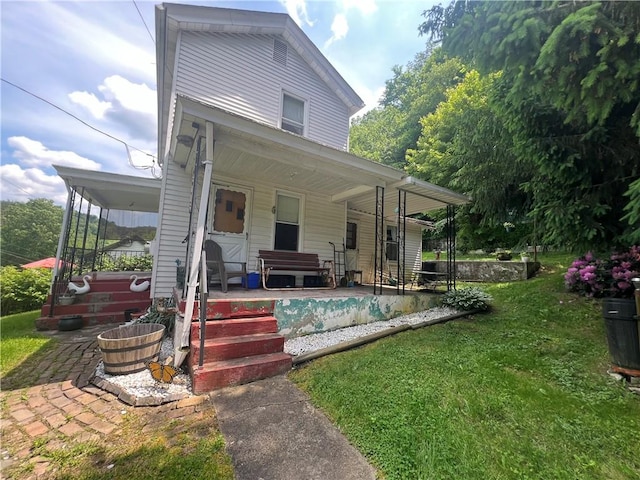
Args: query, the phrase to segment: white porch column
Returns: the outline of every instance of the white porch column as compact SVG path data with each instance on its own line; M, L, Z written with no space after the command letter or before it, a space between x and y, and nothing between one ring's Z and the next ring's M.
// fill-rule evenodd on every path
M197 221L193 242L190 272L187 285L187 296L184 316L181 322L176 322L174 334L174 366L179 366L184 360L188 352L190 336L190 330L196 294L196 289L203 279L200 276L200 265L206 225L205 225L209 203L209 197L212 175L214 147L213 123L206 121L205 156L205 167ZM204 284L202 288L207 288Z

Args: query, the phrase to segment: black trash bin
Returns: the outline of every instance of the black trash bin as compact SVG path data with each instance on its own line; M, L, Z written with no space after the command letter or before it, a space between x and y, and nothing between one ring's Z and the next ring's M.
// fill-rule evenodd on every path
M83 326L83 317L80 315L72 315L70 316L65 316L59 319L58 324L58 331L71 331L81 329Z
M638 317L634 299L612 298L605 298L603 301L603 314L609 351L613 364L623 368L640 370L640 337L638 329Z

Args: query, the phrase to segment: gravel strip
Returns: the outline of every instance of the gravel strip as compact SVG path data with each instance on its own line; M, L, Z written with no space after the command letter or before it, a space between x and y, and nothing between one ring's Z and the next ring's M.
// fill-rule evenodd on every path
M156 382L148 369L133 374L117 375L108 374L104 372L104 365L102 361L96 367L95 375L120 388L132 396L141 398L150 397L161 399L183 394L188 396L192 395L191 381L190 376L186 373L181 373L176 376L171 384ZM162 343L159 355L159 362L164 362L169 356L173 355L173 343L172 338L165 338Z
M413 325L429 321L436 320L440 318L459 313L457 310L444 307L435 308L415 313L394 318L387 321L380 321L366 324L351 326L327 332L307 335L286 340L284 347L284 351L290 355L297 356L332 346L358 338L402 325Z
M387 321L381 321L348 327L322 333L312 334L285 340L284 351L290 355L297 356L332 346L358 338L402 325L413 325L429 321L434 321L440 318L459 313L456 309L439 307L416 313L397 317ZM112 375L104 373L104 366L101 361L96 368L95 375L118 387L132 396L140 398L152 397L157 399L161 403L163 398L175 397L177 395L192 395L191 381L188 374L182 373L176 376L172 384L163 384L155 381L148 370L126 375ZM168 357L173 355L173 342L171 338L164 338L158 360L162 362Z

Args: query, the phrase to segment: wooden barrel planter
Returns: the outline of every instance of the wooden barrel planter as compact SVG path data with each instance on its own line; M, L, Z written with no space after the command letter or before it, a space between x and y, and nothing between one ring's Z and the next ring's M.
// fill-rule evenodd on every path
M113 375L131 374L144 370L148 361L157 361L165 330L165 325L150 323L148 324L136 324L124 326L109 330L98 335L97 339L102 355L105 373Z

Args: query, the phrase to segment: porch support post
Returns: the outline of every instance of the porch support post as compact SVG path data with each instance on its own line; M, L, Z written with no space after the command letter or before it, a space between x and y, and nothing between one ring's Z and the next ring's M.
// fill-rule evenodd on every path
M88 228L89 222L91 215L91 211L92 205L91 201L87 201L87 210L85 220L83 236L82 243L82 256L80 260L79 275L82 275L84 271L86 257L87 255L87 250L86 245L87 247Z
M397 243L398 247L397 270L397 294L405 295L405 282L406 238L406 219L405 215L406 205L406 191L398 189L398 196L397 219Z
M49 292L51 296L51 301L48 316L52 318L55 313L55 306L64 276L68 267L66 262L67 258L67 247L71 224L73 207L75 200L75 190L67 184L66 185L68 195L65 210L63 214L63 220L56 255L56 259L51 280ZM59 268L61 259L63 259L63 265L62 269Z
M205 168L195 233L193 240L191 262L187 287L187 296L184 316L180 328L176 325L174 337L174 366L179 367L186 357L188 352L190 332L196 293L199 281L201 285L201 294L206 288L206 271L202 276L199 268L202 255L207 213L209 206L209 196L212 177L214 148L213 123L206 122L206 155L204 163Z
M447 212L446 234L447 238L447 291L456 290L456 269L455 256L456 252L455 241L456 236L455 219L455 205L447 205Z
M78 212L76 220L75 230L71 258L71 268L69 272L69 281L72 278L75 267L77 247L76 248L77 242L80 222L80 218L82 209L82 205L84 200L84 186L80 195L80 204L78 208ZM81 270L77 272L81 275Z
M382 294L382 290L384 263L384 244L385 240L384 217L384 187L380 186L376 186L376 209L375 232L374 265L374 295L378 294L378 284L379 286L379 294Z

